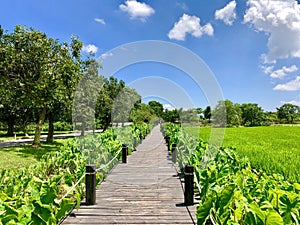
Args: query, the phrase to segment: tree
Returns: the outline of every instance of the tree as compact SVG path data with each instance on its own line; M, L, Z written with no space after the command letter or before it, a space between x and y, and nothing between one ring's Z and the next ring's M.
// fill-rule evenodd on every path
M131 111L130 116L131 120L135 123L145 122L148 123L155 117L155 115L153 111L149 105L142 103L141 102L138 106Z
M278 121L277 112L267 112L263 113L265 114L265 119L266 119L265 123L269 125L272 124L278 123Z
M1 43L0 54L1 62L0 66L1 70L1 81L8 90L15 90L6 95L5 102L14 101L16 105L23 108L30 107L38 112L38 120L35 131L35 135L33 143L33 147L40 147L40 138L42 126L46 116L47 110L51 104L61 99L70 98L65 89L74 88L80 79L80 62L79 60L82 43L74 37L70 46L66 43L61 43L57 40L50 38L44 33L37 31L32 28L28 29L22 26L17 25L12 34L5 34L1 36Z
M197 122L199 121L199 117L197 115L197 110L195 109L186 109L188 110L183 110L180 114L180 118L182 122Z
M246 126L258 126L262 125L265 120L265 115L262 108L256 104L249 103L245 104L242 104L240 107L242 112L241 114L242 120L242 124Z
M282 120L286 120L288 124L289 123L293 124L295 119L298 117L299 117L300 108L299 106L288 103L285 104L281 106L282 107L277 108L277 115L278 119Z
M164 121L169 122L178 122L180 119L179 111L177 109L169 110L166 109L163 114L163 117Z
M204 116L205 119L209 120L210 123L211 119L211 107L209 106L207 106L203 112Z
M219 101L217 105L213 111L212 116L213 119L215 124L219 124L221 126L226 126L224 125L231 126L236 126L240 125L241 117L241 113L240 106L237 104L233 104L230 100L227 100L223 101Z
M72 41L69 47L68 46L69 51L63 51L63 55L57 53L56 57L64 58L64 60L55 60L57 69L56 72L59 73L62 79L61 93L58 94L54 101L49 102L47 109L48 111L48 129L47 142L52 142L54 134L54 122L60 118L71 114L71 111L73 104L74 97L77 86L79 82L82 77L82 73L86 66L90 66L92 60L88 58L86 61L81 60L80 51L82 47L82 43L78 39L77 37L73 36ZM101 66L96 63L96 69ZM63 46L67 46L66 42Z
M96 60L92 59L86 59L82 78L78 85L75 93L72 116L74 123L79 122L81 123L81 135L83 136L87 127L93 129L95 128L95 124L96 116L95 118L97 99L99 94L103 87L105 80L104 76L98 76L98 70L100 66Z
M129 122L130 120L130 112L135 108L141 103L141 97L135 90L125 86L119 93L117 97L114 99L112 112L111 119L112 117L112 122L117 123L122 123L122 127L124 124L124 122Z
M201 108L199 107L195 109L196 112L198 117L201 119L204 119L204 110Z
M2 105L0 114L1 120L7 123L7 135L12 136L14 132L14 127L18 117L23 108L26 107L25 104L20 104L25 102L24 93L19 89L14 87L21 86L25 85L19 81L21 80L16 79L16 73L21 73L24 66L20 63L21 59L20 54L16 54L15 45L18 47L18 42L14 40L13 35L4 34L2 29L0 26L0 88L0 92L1 96L0 103Z
M111 76L109 79L105 79L103 87L99 90L99 93L97 98L95 111L96 117L101 129L106 130L110 125L112 121L112 112L114 103L118 96L120 92L125 86L125 82L121 80L122 81L119 81L115 78Z
M154 101L149 101L149 103L148 104L158 118L161 118L163 114L163 106L160 102Z

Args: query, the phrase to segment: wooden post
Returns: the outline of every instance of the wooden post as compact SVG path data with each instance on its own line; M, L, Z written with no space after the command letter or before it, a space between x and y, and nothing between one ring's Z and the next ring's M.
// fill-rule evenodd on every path
M126 144L122 144L122 163L127 163L127 158L128 150L127 152L128 148Z
M172 162L175 163L176 163L177 159L177 148L176 144L172 144Z
M169 150L169 146L170 138L171 137L167 136L165 138L167 146L167 150Z
M185 167L184 180L185 184L184 193L184 204L187 206L193 205L194 203L194 183L193 185L194 177L194 167L191 165L186 165Z
M95 205L96 201L96 176L95 172L96 168L95 165L87 165L86 168L86 176L85 180L86 186L86 205Z

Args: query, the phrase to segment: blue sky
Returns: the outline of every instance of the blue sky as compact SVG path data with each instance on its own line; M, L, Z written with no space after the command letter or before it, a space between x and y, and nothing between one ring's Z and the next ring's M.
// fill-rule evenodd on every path
M129 43L150 40L162 41L180 46L199 57L212 73L206 76L214 76L219 86L224 99L229 99L236 103L257 103L268 111L273 111L278 107L287 102L300 105L300 4L294 0L249 0L245 1L205 0L102 0L59 1L15 0L2 0L0 4L0 25L10 33L18 23L44 32L50 37L57 38L61 41L70 41L71 35L77 35L84 44L83 52L87 55L89 51L95 53L97 58L102 60L105 68L105 60L114 58L114 49L121 49ZM161 100L166 104L172 104L177 107L189 107L183 102L168 99L171 94L175 95L175 99L181 97L183 91L195 107L205 107L210 103L208 95L205 91L210 84L205 81L198 85L191 79L190 75L176 67L163 63L155 61L152 62L138 62L127 66L116 72L115 76L123 80L132 87L144 89L151 88L157 90L157 94L143 95L145 101L154 98ZM189 58L182 59L173 52L174 59L188 63ZM156 54L167 54L157 49ZM102 74L107 76L112 74Z

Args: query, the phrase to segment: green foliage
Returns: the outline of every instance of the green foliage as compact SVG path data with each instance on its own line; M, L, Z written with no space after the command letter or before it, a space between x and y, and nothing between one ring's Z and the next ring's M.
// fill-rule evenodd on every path
M158 118L162 118L163 112L164 108L163 110L163 106L160 102L154 101L149 101L149 103L148 104Z
M98 168L103 165L109 162L113 157L117 155L118 151L122 148L122 144L115 133L114 129L109 129L104 132L99 134L89 135L82 137L78 138L79 149L82 149L83 156L88 164L94 164ZM109 167L104 168L103 172L107 173L118 161L122 155L119 155L113 163Z
M56 224L73 208L76 203L79 204L84 194L84 182L80 182L70 194L64 198L62 198L70 189L75 183L85 175L85 167L86 163L91 163L95 164L97 168L107 164L120 150L124 140L131 145L131 152L133 149L133 144L127 141L133 141L133 135L144 138L146 134L150 131L149 125L145 124L133 125L117 131L110 129L103 133L81 137L77 139L72 139L58 150L44 155L40 163L25 169L6 169L0 170L0 224ZM108 167L103 168L97 177L98 184L107 172L112 168L121 156L120 154ZM125 140L123 136L126 136Z
M187 164L194 165L195 169L196 185L199 189L200 200L196 213L199 225L205 224L209 219L212 216L217 224L246 224L257 225L276 224L274 225L296 224L300 224L300 184L296 183L293 184L287 181L280 174L267 174L262 171L253 169L250 164L247 158L240 158L237 154L235 148L218 148L214 146L210 146L201 141L194 140L185 134L174 131L175 136L179 135L180 139L178 143L179 152L178 156L179 166L183 166ZM207 152L214 153L207 155ZM206 158L208 155L212 158Z
M241 118L241 110L239 105L237 104L233 104L230 100L227 100L223 101L219 101L218 105L215 108L212 113L212 117L214 124L218 125L223 127L223 126L227 125L228 126L239 126L240 124Z
M137 124L140 123L147 123L151 122L157 118L153 112L150 106L143 103L139 103L136 108L132 110L130 114L130 118L133 122Z
M72 116L73 122L81 122L81 132L83 136L86 128L91 129L95 128L95 113L96 101L102 87L106 79L102 76L98 76L98 70L100 66L98 62L92 59L88 59L84 68L83 73L82 79L80 81L76 90L74 98L74 102L72 110Z
M179 111L176 109L172 110L168 110L166 109L163 114L163 120L166 122L171 122L173 123L180 120L180 118Z
M281 106L282 107L277 108L277 116L280 121L284 120L288 123L289 123L293 124L296 118L297 120L298 116L299 118L300 108L299 106L288 103L285 104Z
M15 118L26 118L23 114L19 115L19 111L34 110L38 113L38 117L34 141L34 146L39 146L41 129L46 115L47 109L51 111L54 105L58 103L67 107L71 105L73 92L81 76L80 70L81 66L81 62L78 55L83 44L75 38L72 39L72 44L62 43L49 37L45 34L32 28L28 29L25 27L17 25L11 34L4 33L0 38L0 68L1 74L0 78L1 84L1 95L6 97L1 99L1 104L4 104L9 113L10 122L8 127L12 128L15 122Z
M140 141L145 138L152 128L154 126L149 125L149 123L137 123L139 124L135 124L131 125L131 130L133 137L137 138L137 140L141 140Z
M181 128L180 124L170 123L172 122L167 122L162 125L164 126L161 126L161 132L162 132L164 136L169 138L169 141L168 150L171 150L173 144L175 144L177 145L179 141L179 137L181 129Z
M203 112L204 116L204 118L209 120L210 122L211 116L211 107L209 106L207 106Z
M114 123L121 123L123 124L130 121L130 113L137 108L141 101L141 97L135 90L125 86L118 94L118 96L114 99L113 104L111 115L111 122ZM135 121L136 124L139 121Z
M4 224L55 224L70 211L74 204L74 199L72 196L64 199L62 202L58 200L84 173L85 160L81 155L73 140L66 145L60 148L60 151L50 153L44 156L40 164L31 167L27 169L13 170L11 169L1 170L0 179L0 208L2 212L0 215L0 220ZM79 185L74 192L78 193L82 193L83 189L83 185Z
M104 79L103 87L100 88L98 96L96 97L95 114L96 121L99 128L106 130L113 123L124 123L130 121L130 112L136 108L137 104L141 102L141 96L134 90L126 86L125 85L124 81L120 80L120 81L113 77L109 77L108 79Z
M183 122L198 122L199 120L199 116L197 116L197 110L195 109L187 109L185 110L181 110L183 111L179 112L180 117L180 121Z
M72 131L73 129L73 128L72 124L71 124L67 122L63 122L57 121L59 122L56 122L52 125L54 125L54 130L57 131Z
M243 104L240 106L242 113L241 112L242 125L247 126L258 126L262 125L265 120L265 115L262 108L260 107L256 104L249 103L247 104Z

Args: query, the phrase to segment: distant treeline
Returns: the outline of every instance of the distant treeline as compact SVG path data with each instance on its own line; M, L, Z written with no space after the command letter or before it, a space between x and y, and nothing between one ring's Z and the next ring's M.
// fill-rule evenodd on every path
M235 126L266 126L274 124L291 124L300 123L300 107L289 103L284 104L280 107L276 109L276 112L268 112L264 111L262 107L257 104L253 103L246 103L242 104L234 103L229 100L219 101L216 107L212 109L209 105L204 109L199 108L186 110L180 109L176 110L178 115L177 120L184 122L196 122L200 121L200 123L205 124L211 124L219 126L228 126L226 127Z

